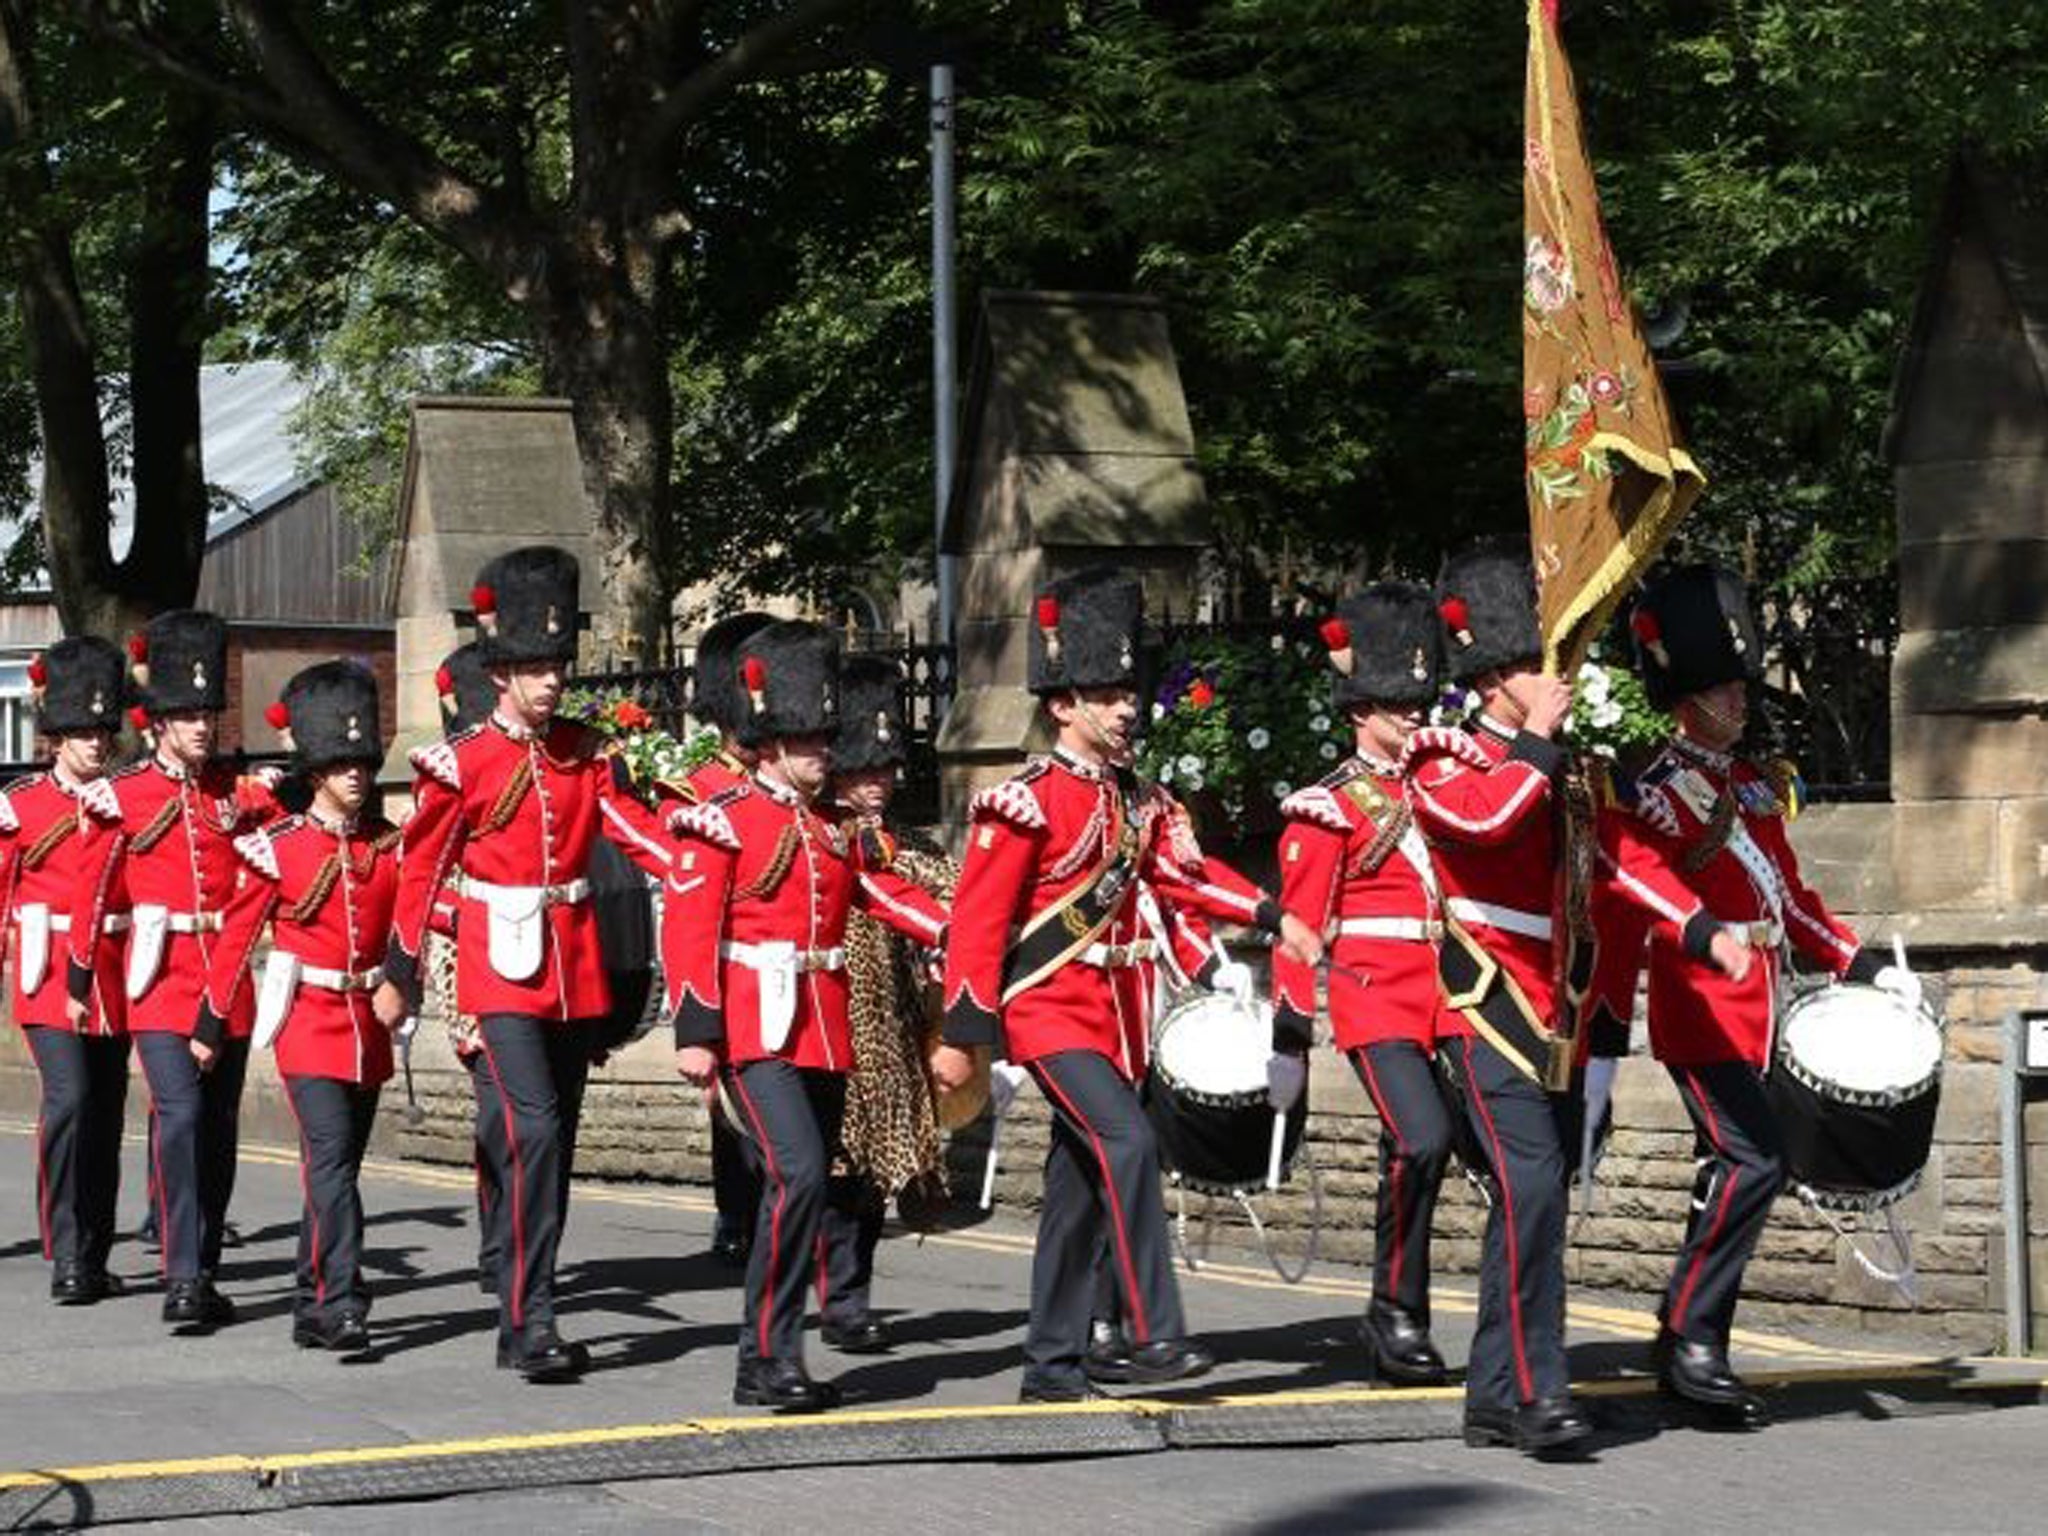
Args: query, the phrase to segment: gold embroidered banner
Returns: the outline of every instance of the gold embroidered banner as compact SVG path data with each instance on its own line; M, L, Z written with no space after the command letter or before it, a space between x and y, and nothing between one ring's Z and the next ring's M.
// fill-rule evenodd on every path
M1547 667L1569 677L1625 592L1651 562L1704 487L1704 478L1685 448L1608 242L1570 68L1557 33L1556 0L1529 0L1525 121L1525 257L1522 312L1527 495Z

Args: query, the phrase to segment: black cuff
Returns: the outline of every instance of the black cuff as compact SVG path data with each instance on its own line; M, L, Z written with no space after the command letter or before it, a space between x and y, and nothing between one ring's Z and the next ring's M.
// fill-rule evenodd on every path
M191 1037L194 1041L214 1050L218 1049L227 1032L227 1022L214 1012L209 1001L203 1001L199 1015L193 1029Z
M67 994L72 1002L90 1003L93 993L94 973L92 968L72 958L67 961Z
M1555 778L1563 766L1565 752L1553 741L1525 730L1517 732L1508 754L1508 761L1524 761L1534 766L1547 777Z
M1842 975L1844 980L1864 984L1873 984L1879 971L1892 962L1883 952L1866 948L1860 949Z
M1596 1005L1586 1023L1590 1056L1597 1058L1623 1058L1629 1054L1631 1031L1630 1021L1616 1017L1605 1005Z
M1278 1052L1305 1053L1313 1045L1314 1027L1314 1016L1301 1013L1284 1003L1275 1009L1272 1036L1272 1048Z
M422 1000L418 958L406 950L395 935L387 945L383 967L385 979L398 988L405 1000L410 1013L417 1015L421 1008Z
M997 1014L983 1007L965 993L946 1008L942 1031L942 1043L961 1048L992 1047L996 1041L1000 1022Z
M1253 919L1254 926L1264 932L1277 936L1281 929L1283 910L1278 901L1269 896L1262 896Z
M1711 943L1716 934L1722 930L1722 924L1703 908L1692 915L1685 923L1682 934L1684 952L1695 961L1706 962L1711 961Z
M676 1047L700 1046L716 1050L724 1047L725 1037L722 1010L712 1006L692 993L686 993L672 1018Z

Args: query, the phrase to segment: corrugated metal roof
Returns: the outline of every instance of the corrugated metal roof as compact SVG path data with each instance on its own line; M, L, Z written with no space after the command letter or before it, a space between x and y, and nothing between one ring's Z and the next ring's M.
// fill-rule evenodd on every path
M287 363L261 361L249 363L205 366L200 370L202 467L208 483L226 500L209 518L207 541L214 542L252 518L303 490L312 480L298 466L297 445L289 431L290 420L307 393L307 385ZM125 555L133 536L133 483L122 473L111 485L112 548L117 559ZM11 542L19 524L0 518L0 548ZM38 482L40 466L31 466L31 485Z

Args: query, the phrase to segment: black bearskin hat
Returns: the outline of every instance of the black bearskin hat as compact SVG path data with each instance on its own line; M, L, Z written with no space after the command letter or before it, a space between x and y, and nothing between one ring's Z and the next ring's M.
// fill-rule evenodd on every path
M737 670L741 716L735 734L743 745L754 749L778 738L837 733L840 648L836 635L818 624L802 621L776 621L765 626L739 646Z
M470 600L476 614L484 660L487 666L546 661L573 662L576 653L579 624L580 568L574 556L556 546L538 545L513 549L489 561L479 573Z
M1338 708L1377 704L1401 707L1431 704L1440 692L1442 665L1442 625L1431 590L1418 582L1382 582L1341 600L1333 617L1324 621L1321 634L1337 674L1331 695Z
M1701 563L1670 569L1650 579L1636 601L1630 620L1638 667L1652 706L1666 710L1682 697L1728 682L1754 679L1761 671L1762 647L1742 580L1724 567Z
M1076 689L1139 686L1139 648L1143 618L1143 589L1136 575L1109 567L1092 567L1055 580L1036 597L1031 616L1027 687L1040 697Z
M903 764L907 745L900 701L901 669L895 662L871 654L846 657L840 672L840 728L833 747L834 772L858 772Z
M373 674L355 662L335 660L302 669L287 682L280 705L273 705L267 715L272 725L289 729L295 768L310 770L356 762L380 764L386 752L380 726L378 687Z
M1448 559L1437 584L1437 605L1443 630L1447 672L1454 681L1467 684L1489 671L1540 660L1543 649L1537 615L1533 568L1527 553L1519 549L1491 543L1476 545Z
M30 683L38 690L37 717L40 730L51 736L104 730L119 731L126 690L126 662L118 647L94 635L62 638L30 664Z
M486 668L479 642L468 642L449 654L436 671L436 690L441 702L445 734L451 735L486 722L497 706L497 690Z
M774 621L769 614L750 610L729 616L707 627L699 638L695 653L690 714L728 736L737 734L746 701L738 681L738 652L747 640Z
M211 612L174 609L156 616L128 642L131 670L139 689L141 706L152 716L192 710L215 712L225 709L227 696L227 630L224 620Z

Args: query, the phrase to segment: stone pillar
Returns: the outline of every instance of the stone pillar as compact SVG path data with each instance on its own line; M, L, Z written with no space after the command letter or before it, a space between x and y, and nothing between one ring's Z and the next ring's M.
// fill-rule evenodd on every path
M974 790L1009 773L1040 741L1034 700L1022 689L1033 596L1046 582L1082 566L1112 562L1138 571L1145 580L1149 612L1188 614L1195 604L1198 556L1209 540L1207 504L1165 313L1156 301L1132 295L993 292L983 298L971 363L959 462L942 541L943 551L961 557L956 627L958 692L938 739L944 818L956 824Z
M533 543L555 543L574 554L582 566L582 603L588 610L601 600L594 519L587 500L567 400L435 396L415 401L400 493L395 582L397 729L382 779L410 783L409 751L443 731L433 675L444 656L473 635L468 598L477 572L488 560L510 548Z

